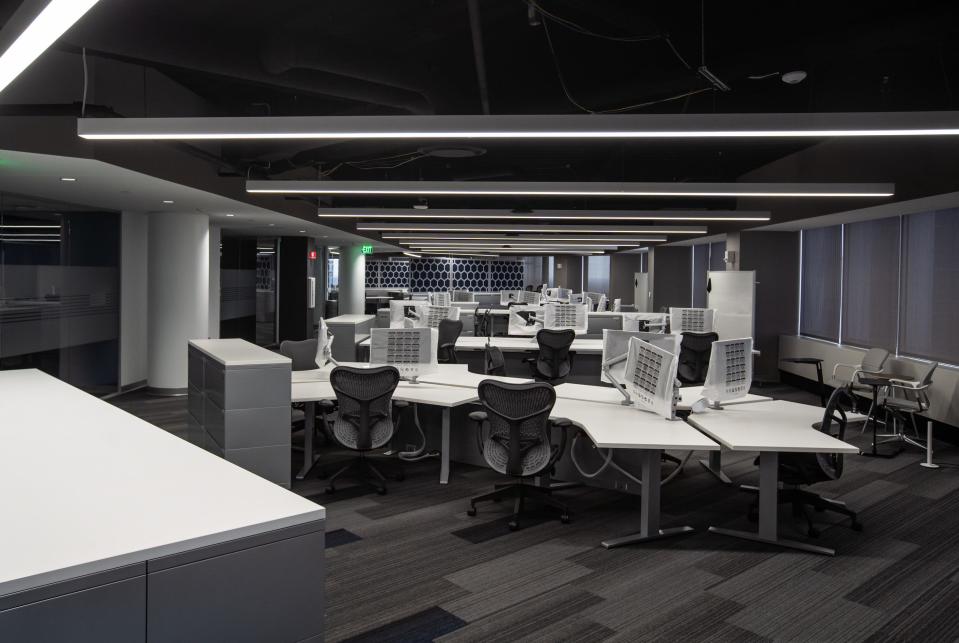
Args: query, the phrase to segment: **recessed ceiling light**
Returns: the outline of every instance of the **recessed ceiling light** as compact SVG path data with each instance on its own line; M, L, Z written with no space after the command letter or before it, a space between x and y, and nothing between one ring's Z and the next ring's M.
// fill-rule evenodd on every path
M63 182L76 182L78 178L72 177L62 177L59 179Z
M299 230L299 233L304 233L307 231L303 230Z
M227 217L235 217L235 214L228 213L228 214L224 215Z
M271 227L275 227L275 224L273 223L269 223L268 226Z
M176 203L172 200L163 200L162 203L164 204L168 204L168 205Z

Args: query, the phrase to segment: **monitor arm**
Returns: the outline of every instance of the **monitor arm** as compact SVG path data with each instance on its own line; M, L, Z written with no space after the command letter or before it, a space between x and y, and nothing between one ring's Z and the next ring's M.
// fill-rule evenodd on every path
M630 406L632 403L631 397L626 390L625 386L614 377L611 372L611 367L627 360L628 354L624 354L603 362L602 365L602 371L614 386L618 392L624 396L624 400L620 403L625 406Z

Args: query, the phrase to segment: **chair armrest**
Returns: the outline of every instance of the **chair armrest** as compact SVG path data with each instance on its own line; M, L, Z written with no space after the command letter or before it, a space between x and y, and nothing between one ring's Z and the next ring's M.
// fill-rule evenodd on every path
M550 417L549 421L553 426L561 428L567 428L573 426L573 422L567 418L557 417Z
M524 358L523 357L522 362L531 364L535 363L538 358L536 357L527 357L529 358Z
M439 348L454 348L455 346L455 342L449 342L439 345Z
M894 378L888 379L888 384L890 387L915 391L926 390L929 386L929 384L923 385L918 381L904 380Z
M573 422L567 418L555 417L549 417L550 428L562 428L560 442L552 459L554 462L560 458L565 452L568 440L568 433L567 429L574 426Z
M480 423L485 421L489 418L485 411L475 411L468 414L469 419L475 422Z
M850 377L850 381L860 369L860 365L856 365L840 363L837 363L834 367L832 371L832 378L835 379L837 378L837 374L840 368L852 370L852 374Z

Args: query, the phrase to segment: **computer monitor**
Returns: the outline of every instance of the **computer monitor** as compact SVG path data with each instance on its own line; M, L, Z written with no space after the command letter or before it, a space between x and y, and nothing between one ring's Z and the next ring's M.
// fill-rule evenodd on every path
M650 343L675 355L679 354L681 342L681 336L669 334L603 329L603 343L601 381L612 384L614 379L620 382L624 381L626 367L624 358L628 355L629 340L634 337Z
M537 305L541 303L542 297L540 293L533 291L527 291L523 290L521 291L517 291L517 295L516 302L528 305Z
M629 341L623 385L637 407L660 415L674 421L678 386L676 377L679 356L633 336Z
M389 302L390 316L390 328L401 328L405 326L405 320L409 318L412 319L417 315L416 311L417 307L427 306L427 302L415 300L392 300Z
M467 302L475 302L474 294L469 291L458 290L454 290L452 294L452 300L454 303Z
M519 294L525 291L515 290L504 290L500 292L500 303L502 306L506 306L513 302L519 301Z
M405 320L405 327L422 328L437 328L440 322L445 319L458 320L460 316L460 308L455 306L448 305L442 306L421 303L415 309L412 315Z
M608 307L609 302L606 295L601 295L598 301L596 308L596 312L606 312Z
M587 304L573 304L550 302L545 305L543 312L543 327L552 330L572 329L582 333L587 332L588 326Z
M561 288L549 288L543 291L547 301L567 302L568 303L572 294L571 290L567 288Z
M436 329L422 327L420 328L371 328L370 355L370 365L375 366L389 365L396 367L403 378L415 382L419 376L438 371L437 352L438 333Z
M537 331L543 328L543 319L544 307L537 305L514 305L509 308L508 331L508 335L535 335Z
M319 326L317 336L317 348L315 361L317 366L321 368L329 363L337 364L332 355L332 346L333 334L329 329L325 321L322 317L319 321Z
M451 300L451 296L449 292L431 292L430 295L430 303L436 306L443 306L447 307L450 306Z
M613 312L622 312L622 299L620 298L614 298L613 301Z
M603 293L595 292L590 292L588 291L583 293L585 297L588 297L591 301L594 308L589 309L592 310L599 310L598 305L600 300L603 296Z
M715 310L702 308L670 308L670 332L674 333L691 332L702 333L713 332L714 328L714 324Z
M703 395L710 403L713 408L721 408L721 403L747 395L752 384L753 362L752 350L753 346L752 338L731 339L712 342L710 360L703 390Z
M623 330L646 332L657 332L661 333L665 332L667 317L666 313L649 313L623 312Z

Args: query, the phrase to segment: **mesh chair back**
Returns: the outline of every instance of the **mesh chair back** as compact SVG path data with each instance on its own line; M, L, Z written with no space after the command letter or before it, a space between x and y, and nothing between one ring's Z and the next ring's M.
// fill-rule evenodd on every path
M917 372L918 377L917 378L920 387L929 387L933 382L933 375L939 365L936 361L929 364L923 369Z
M683 332L682 337L677 374L678 379L685 384L700 384L705 382L713 342L718 341L718 334L714 332L705 333Z
M889 352L881 348L872 348L867 351L862 360L861 365L862 371L869 373L878 373L882 371L885 363L889 356Z
M339 409L333 424L333 435L342 445L353 450L365 451L383 446L391 439L394 430L391 414L391 399L400 379L399 371L393 365L374 368L360 368L337 366L330 374L330 383L336 395Z
M549 426L549 416L555 402L556 396L554 389L547 383L509 384L491 380L483 380L478 387L478 397L488 416L489 434L483 445L483 454L490 467L503 474L514 476L528 476L537 474L550 466L554 458Z
M439 322L438 327L438 349L441 353L440 360L451 362L455 361L455 345L463 330L463 322L459 320L444 319Z
M838 479L843 473L844 456L840 453L781 453L780 458L780 479L789 484L810 484ZM855 399L848 389L842 387L835 390L830 397L823 415L820 431L844 441L847 423L846 408L851 409L855 408Z
M292 370L297 371L310 370L319 368L316 362L316 356L318 340L316 338L299 341L284 340L280 345L280 354L292 360Z
M542 329L536 335L539 351L536 362L536 371L545 378L552 380L559 379L567 376L571 370L570 347L575 338L575 332L571 329L558 330Z

